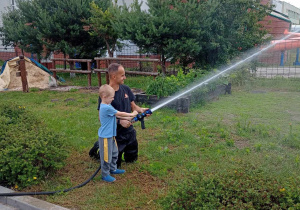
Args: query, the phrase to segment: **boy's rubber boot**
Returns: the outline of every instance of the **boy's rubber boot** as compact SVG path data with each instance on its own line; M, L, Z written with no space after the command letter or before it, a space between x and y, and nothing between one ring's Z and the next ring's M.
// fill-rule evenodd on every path
M121 169L117 169L113 171L110 171L110 174L124 174L125 172L125 170Z
M115 181L116 179L113 177L109 175L108 175L104 177L102 177L102 179L103 181L110 182L110 183Z

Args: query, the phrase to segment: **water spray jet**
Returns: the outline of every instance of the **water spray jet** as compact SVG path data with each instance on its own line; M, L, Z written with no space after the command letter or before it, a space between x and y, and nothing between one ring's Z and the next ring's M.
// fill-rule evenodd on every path
M279 42L271 42L271 44L270 44L257 52L256 52L242 60L236 63L221 71L220 72L213 75L209 78L195 85L190 88L179 93L161 102L153 108L150 110L153 112L161 108L175 100L200 87L207 84L213 80L219 77L225 73L229 72L229 71L234 69L240 65L254 58L260 54L266 51L275 46ZM290 34L284 37L280 40L278 41L282 41L287 39L292 36L294 36L294 33L291 33ZM296 33L300 31L300 30L299 30L295 32Z

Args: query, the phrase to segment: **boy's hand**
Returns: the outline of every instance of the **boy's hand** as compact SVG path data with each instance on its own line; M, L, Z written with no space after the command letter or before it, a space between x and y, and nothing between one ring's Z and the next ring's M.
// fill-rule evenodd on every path
M134 117L139 113L137 111L133 111L132 113L134 116Z

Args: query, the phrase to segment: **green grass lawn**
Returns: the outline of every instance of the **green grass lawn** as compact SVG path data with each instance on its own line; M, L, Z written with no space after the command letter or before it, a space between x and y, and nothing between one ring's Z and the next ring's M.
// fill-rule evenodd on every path
M245 167L251 166L261 170L266 174L282 181L283 188L286 180L291 179L300 179L300 86L299 80L254 80L243 87L233 87L232 95L221 96L218 100L208 103L204 106L194 105L188 114L179 114L172 110L163 108L154 112L152 116L145 121L146 129L142 130L139 122L135 124L139 145L139 160L133 164L124 164L125 174L116 177L117 181L113 184L102 183L99 173L92 182L81 188L64 194L38 197L68 208L85 209L161 209L161 200L185 180L190 179L192 173L211 174L226 174L232 171L241 171ZM44 177L41 184L25 189L25 191L42 190L54 190L67 188L78 184L89 178L98 167L97 161L91 160L88 155L88 151L97 139L97 131L99 126L97 108L97 94L82 90L74 92L64 92L42 91L26 93L18 92L0 92L1 101L14 101L42 118L47 126L62 134L70 147L69 157L66 161L66 166L50 177ZM135 80L136 86L130 86L138 88L143 87L140 80Z

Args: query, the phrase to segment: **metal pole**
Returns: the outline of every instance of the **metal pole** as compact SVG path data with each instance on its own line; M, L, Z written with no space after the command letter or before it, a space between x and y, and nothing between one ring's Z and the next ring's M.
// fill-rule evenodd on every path
M281 57L280 62L280 66L284 66L284 57L285 51L281 51Z

